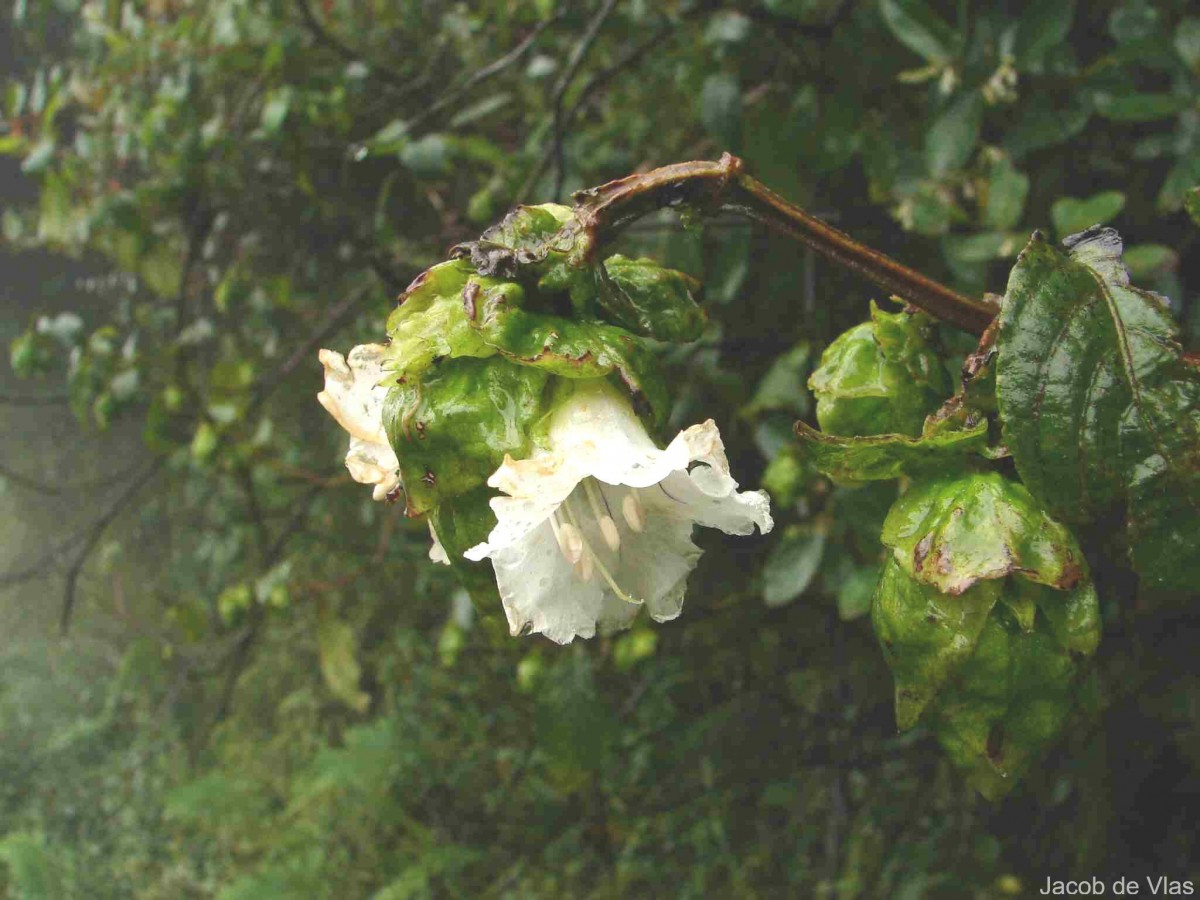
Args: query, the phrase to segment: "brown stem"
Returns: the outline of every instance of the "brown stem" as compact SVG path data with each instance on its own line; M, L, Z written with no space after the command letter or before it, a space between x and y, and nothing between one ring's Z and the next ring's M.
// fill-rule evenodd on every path
M735 211L792 238L876 283L883 289L968 332L981 335L998 311L993 303L965 296L865 245L803 211L742 171L742 160L727 153L718 161L683 162L614 181L576 194L578 226L583 233L577 237L576 256L580 259L590 258L622 228L635 219L662 207L683 206L702 212Z

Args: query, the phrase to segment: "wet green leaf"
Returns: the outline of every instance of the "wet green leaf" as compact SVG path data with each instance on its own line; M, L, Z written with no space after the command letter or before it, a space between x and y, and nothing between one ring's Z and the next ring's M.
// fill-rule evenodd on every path
M1126 516L1133 565L1151 586L1193 588L1200 573L1200 431L1200 374L1195 363L1182 356L1177 328L1161 297L1132 287L1121 263L1121 241L1112 229L1098 229L1073 238L1065 252L1035 236L1013 269L1000 319L997 394L1005 438L1024 483L1057 516L1069 522L1090 523L1117 510Z
M884 525L882 540L891 550L872 603L872 621L895 680L897 725L903 730L925 720L952 759L988 798L1005 794L1060 732L1074 708L1076 687L1084 671L1083 658L1094 652L1100 637L1099 603L1073 535L1051 520L1021 486L992 472L919 483L895 503Z
M1105 191L1085 199L1061 198L1052 205L1051 214L1056 234L1061 238L1083 231L1095 225L1107 224L1124 208L1126 200L1125 194L1119 191Z
M824 352L819 365L808 381L817 398L817 417L822 429L829 434L847 436L881 434L919 435L926 414L935 409L952 387L935 351L931 319L922 313L888 313L871 304L871 320L842 333Z
M1077 705L1078 688L1086 670L1057 644L1040 622L1032 633L1024 633L1012 618L993 613L977 638L974 654L959 669L954 687L943 692L929 711L929 725L953 762L967 773L973 784L987 799L997 799L1011 790L1031 766L1060 735Z
M389 339L386 370L394 373L383 383L394 384L400 379L419 375L437 359L444 357L487 357L497 352L487 345L472 326L464 308L464 290L472 276L470 267L464 262L455 260L438 264L420 275L399 298L399 304L389 317L386 326ZM488 278L485 283L500 284Z

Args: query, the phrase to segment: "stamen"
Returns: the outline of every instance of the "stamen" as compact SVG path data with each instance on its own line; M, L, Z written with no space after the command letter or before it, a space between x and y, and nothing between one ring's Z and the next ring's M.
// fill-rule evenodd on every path
M585 582L590 581L593 574L594 558L596 558L588 545L579 562L575 564L575 572L581 580Z
M600 507L600 498L597 497L598 489L591 478L586 478L583 483L586 495L592 512L598 523L602 535L609 549L615 552L619 550L620 544L620 538L618 530L611 516L602 511Z
M638 489L632 488L622 501L622 511L623 517L631 529L637 533L643 533L646 523L644 510L638 493Z
M582 534L576 526L568 522L563 522L560 526L560 531L562 538L560 544L567 559L573 565L578 563L584 554L585 545Z
M644 601L633 597L621 589L607 568L587 543L583 539L573 510L568 499L561 506L570 522L564 522L561 526L565 538L567 529L571 528L579 537L582 552L589 558L589 565L599 572L609 587L618 598L625 602L636 605L641 605ZM579 566L575 571L582 577L585 570ZM591 568L587 569L589 579Z
M567 529L571 529L578 536L577 532L568 524L564 523L560 524L557 510L549 517L549 522L556 540L564 557L573 566L579 559L578 553L573 549L573 545L567 534L563 533Z

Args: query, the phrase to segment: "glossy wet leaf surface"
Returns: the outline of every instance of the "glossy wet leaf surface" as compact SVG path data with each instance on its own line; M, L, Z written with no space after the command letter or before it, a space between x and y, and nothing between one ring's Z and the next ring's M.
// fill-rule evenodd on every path
M1058 516L1069 522L1090 523L1115 512L1125 516L1132 563L1150 586L1187 589L1200 579L1200 416L1200 374L1195 363L1182 355L1177 328L1162 297L1131 286L1121 260L1121 241L1112 229L1097 229L1073 237L1062 250L1035 236L1012 271L998 335L997 396L1005 438L1024 483Z

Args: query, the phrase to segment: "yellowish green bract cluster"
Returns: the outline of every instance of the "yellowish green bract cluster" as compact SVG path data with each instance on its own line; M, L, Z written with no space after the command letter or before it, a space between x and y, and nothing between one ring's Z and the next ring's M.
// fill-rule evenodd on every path
M1009 452L997 439L993 336L966 361L961 392L942 403L948 386L931 321L921 313L887 313L873 306L871 320L846 332L830 345L809 382L817 397L821 432L799 423L800 460L845 485L898 478L909 485L888 514L881 537L886 556L871 607L872 623L895 681L896 721L902 730L925 724L983 795L993 798L1006 794L1056 737L1089 689L1087 661L1100 639L1099 605L1082 550L1069 528L1052 518L1024 486L997 468Z

